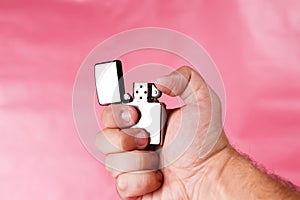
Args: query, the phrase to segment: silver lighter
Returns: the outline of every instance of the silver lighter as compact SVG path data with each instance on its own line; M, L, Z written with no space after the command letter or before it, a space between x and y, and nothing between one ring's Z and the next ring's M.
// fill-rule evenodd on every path
M129 93L125 93L125 89L122 68L122 64L120 60L114 60L95 64L95 73L96 87L98 100L100 105L115 104L124 104L133 106L137 107L140 113L140 118L137 124L130 128L142 128L147 131L150 137L150 142L147 149L155 149L162 146L164 138L166 118L167 116L165 106L164 104L159 102L158 99L162 94L156 87L153 83L133 83L133 98Z

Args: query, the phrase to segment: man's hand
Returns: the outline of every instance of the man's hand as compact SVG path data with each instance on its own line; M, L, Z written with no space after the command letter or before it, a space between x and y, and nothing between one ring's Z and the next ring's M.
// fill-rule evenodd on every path
M172 96L180 96L185 105L180 108L169 110L165 142L159 155L153 151L143 151L149 142L148 134L143 129L133 128L127 128L137 123L139 115L135 108L127 105L111 105L106 107L102 114L102 123L106 128L96 136L96 145L100 151L106 155L105 165L113 177L117 179L117 189L121 199L162 199L166 200L183 199L254 199L267 197L271 199L278 199L292 197L298 198L297 194L289 188L285 187L283 183L271 178L259 170L249 161L239 154L230 146L222 128L221 105L217 96L209 87L198 73L188 67L183 67L169 75L158 79L156 83L157 88L165 94ZM284 196L274 195L273 189L286 191L291 196ZM261 190L253 189L252 185L256 183L262 184ZM187 148L181 149L185 144ZM271 189L263 187L272 186ZM283 191L280 195L286 195ZM164 167L159 170L160 166Z
M172 146L171 150L162 150L161 156L151 151L142 151L147 145L149 141L147 134L143 129L132 128L126 128L135 124L138 120L138 113L134 107L123 105L111 105L105 108L102 115L102 123L107 128L97 135L96 144L100 151L106 154L106 165L112 176L117 179L117 186L119 194L123 199L130 198L134 199L138 197L161 199L191 199L195 193L192 189L200 182L203 177L201 173L202 163L207 159L226 147L228 143L222 130L221 111L221 107L218 99L212 99L217 97L207 86L199 74L187 67L182 67L175 72L165 77L158 79L156 86L164 93L171 96L180 96L185 105L183 107L169 111L166 135L164 147L172 143L176 137L182 138L181 143L186 138L194 139L194 141L189 141L191 144L181 157L175 162L159 171L158 167L172 161L174 154L173 150L180 149L182 144L178 143ZM212 123L212 111L220 116L216 116ZM213 102L215 110L211 110ZM220 137L221 138L217 146L216 144Z

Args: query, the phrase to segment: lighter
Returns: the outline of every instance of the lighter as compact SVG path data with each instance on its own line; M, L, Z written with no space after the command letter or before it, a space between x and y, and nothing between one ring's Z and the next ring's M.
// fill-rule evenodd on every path
M95 64L95 73L96 87L98 100L100 105L115 104L124 104L133 106L137 108L140 113L140 118L137 124L130 128L142 128L148 132L150 138L150 142L147 149L156 149L162 146L164 138L165 130L165 125L167 116L165 106L164 104L159 102L158 99L162 94L156 87L153 83L133 83L133 98L129 93L125 93L125 89L122 68L122 64L120 60L113 60L115 61L104 62Z

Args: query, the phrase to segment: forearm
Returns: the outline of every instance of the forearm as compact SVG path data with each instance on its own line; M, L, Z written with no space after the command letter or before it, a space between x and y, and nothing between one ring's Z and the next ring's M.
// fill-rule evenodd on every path
M207 160L203 172L204 177L199 185L201 188L199 192L200 199L251 199L270 199L275 200L279 199L292 200L300 199L300 193L289 183L284 181L277 177L268 174L261 170L250 161L247 157L240 154L231 147L227 147Z

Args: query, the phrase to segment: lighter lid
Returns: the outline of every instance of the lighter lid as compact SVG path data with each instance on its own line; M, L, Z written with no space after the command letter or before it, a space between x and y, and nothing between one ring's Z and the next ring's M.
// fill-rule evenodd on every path
M104 105L114 103L120 103L123 101L123 97L125 92L124 87L124 82L123 77L122 66L121 61L117 60L113 60L115 61L112 61L100 63L95 64L95 73L96 87L99 104Z

